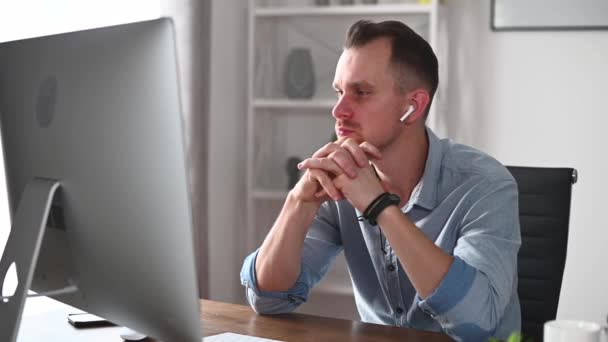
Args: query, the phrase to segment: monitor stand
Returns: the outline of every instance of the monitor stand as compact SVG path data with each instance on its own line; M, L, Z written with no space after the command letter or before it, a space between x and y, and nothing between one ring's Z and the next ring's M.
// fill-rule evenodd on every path
M61 184L56 180L35 178L26 185L15 214L12 227L4 252L0 261L0 287L4 283L7 272L12 264L16 265L18 285L12 298L0 300L0 341L15 342L17 337L27 293L30 287L47 223L48 214L55 194Z
M140 341L145 339L149 336L146 335L133 330L126 327L121 328L120 336L121 338L126 341Z

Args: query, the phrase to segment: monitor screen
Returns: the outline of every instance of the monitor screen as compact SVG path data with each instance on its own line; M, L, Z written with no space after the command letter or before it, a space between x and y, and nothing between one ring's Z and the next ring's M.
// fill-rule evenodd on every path
M42 292L73 286L78 291L53 298L159 339L170 341L200 341L200 323L191 213L187 183L173 26L170 18L4 43L0 43L0 121L12 226L11 236L24 223L14 219L25 213L40 211L41 195L36 193L23 200L24 191L38 180L56 182L59 186L53 197L31 290ZM34 248L28 242L16 249Z

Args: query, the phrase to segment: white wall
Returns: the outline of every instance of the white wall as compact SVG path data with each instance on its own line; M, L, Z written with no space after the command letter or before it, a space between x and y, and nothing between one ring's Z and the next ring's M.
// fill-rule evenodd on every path
M449 71L447 110L442 121L444 131L455 140L475 146L493 155L506 164L515 165L573 167L579 171L579 182L574 186L567 261L557 317L605 321L608 309L608 225L603 214L605 207L604 197L608 188L608 161L604 137L608 121L606 106L606 95L608 75L608 31L493 32L490 28L489 1L467 0L452 0L448 2L449 56Z
M158 17L160 12L159 1L133 0L122 1L118 0L108 0L104 1L96 0L91 1L69 0L0 0L0 41L5 41L86 29L149 19Z
M244 302L244 288L240 285L239 274L240 267L246 252L243 248L244 244L246 208L245 186L246 134L247 26L247 1L236 1L214 0L212 4L211 55L211 79L209 119L209 174L208 185L209 189L208 204L209 249L210 299L232 302Z

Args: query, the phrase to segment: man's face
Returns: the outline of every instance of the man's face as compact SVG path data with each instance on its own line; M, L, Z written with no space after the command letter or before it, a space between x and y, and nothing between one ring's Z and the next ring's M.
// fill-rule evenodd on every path
M390 41L384 38L379 38L361 47L351 48L344 50L337 64L333 85L338 96L338 101L331 112L336 120L335 126L336 134L339 137L349 136L359 141L367 141L381 149L389 145L398 136L400 123L399 118L404 110L407 109L407 98L397 90L396 77L394 69L390 67L391 48Z

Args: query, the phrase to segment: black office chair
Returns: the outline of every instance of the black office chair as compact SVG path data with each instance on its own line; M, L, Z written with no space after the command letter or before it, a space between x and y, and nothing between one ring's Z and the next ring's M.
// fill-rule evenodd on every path
M570 168L553 168L519 167L508 166L508 168L518 184L520 220L522 243L518 257L518 292L521 304L522 320L522 333L525 339L531 338L536 342L543 342L543 324L547 321L555 319L558 305L566 257L572 185L577 182L577 170Z

